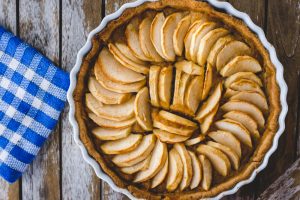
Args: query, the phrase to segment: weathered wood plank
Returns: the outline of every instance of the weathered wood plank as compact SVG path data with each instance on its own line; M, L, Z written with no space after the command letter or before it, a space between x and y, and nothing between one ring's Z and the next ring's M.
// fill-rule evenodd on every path
M45 0L41 1L29 0L21 0L19 7L19 25L20 37L37 49L57 64L59 64L59 0ZM60 173L59 162L60 158L59 153L59 131L58 128L52 132L47 141L36 158L23 176L22 181L22 195L23 199L59 199L60 195Z
M17 16L16 9L17 5L16 1L7 0L3 0L1 1L0 2L0 25L11 31L15 34L17 34ZM18 181L11 185L2 179L0 177L0 199L14 200L18 200L19 198L19 188L20 182Z
M99 199L101 194L100 187L100 179L97 178L92 168L84 161L79 148L75 143L73 139L71 127L68 120L68 106L62 116L62 192L62 199ZM61 51L62 61L62 67L66 70L70 71L75 63L76 58L76 54L85 42L89 31L96 27L99 23L101 18L101 1L97 0L80 0L76 1L62 1L62 47Z

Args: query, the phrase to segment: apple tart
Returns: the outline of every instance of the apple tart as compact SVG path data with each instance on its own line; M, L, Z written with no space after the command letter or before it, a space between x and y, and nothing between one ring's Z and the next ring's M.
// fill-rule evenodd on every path
M102 168L113 180L117 186L128 189L137 198L162 199L195 199L211 197L231 188L239 182L248 178L256 167L261 163L266 152L271 146L273 137L277 129L277 121L280 110L279 91L275 78L276 73L268 54L256 36L240 21L224 13L215 10L206 3L189 0L174 1L170 0L145 3L135 8L128 9L117 19L109 23L93 40L93 48L85 58L80 71L75 96L77 104L76 116L79 123L81 138L89 153L98 161Z

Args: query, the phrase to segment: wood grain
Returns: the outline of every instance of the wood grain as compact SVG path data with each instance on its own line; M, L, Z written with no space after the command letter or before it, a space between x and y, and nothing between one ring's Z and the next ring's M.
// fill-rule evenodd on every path
M59 0L45 0L41 1L29 0L21 0L19 7L19 18L20 20L19 25L20 37L37 49L51 60L58 64L59 58ZM59 128L53 131L44 145L36 158L23 176L22 181L22 195L23 199L59 199L60 195L60 188L59 147Z
M62 149L62 199L100 199L101 192L100 189L100 179L95 174L92 168L84 161L79 148L75 143L73 139L72 130L68 120L68 108L67 106L62 116L62 139L61 137ZM86 40L87 34L99 24L101 19L101 1L97 0L79 0L75 1L62 1L62 43L61 56L62 66L65 70L70 71L74 65L76 60L76 55L79 49L82 47Z

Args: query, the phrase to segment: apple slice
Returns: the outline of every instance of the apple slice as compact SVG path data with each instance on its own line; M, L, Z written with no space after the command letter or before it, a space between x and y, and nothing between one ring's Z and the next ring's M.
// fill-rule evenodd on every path
M240 165L240 159L239 157L233 150L226 146L215 142L209 141L208 140L207 145L208 145L217 149L218 149L224 153L229 159L231 163L231 164L235 170L238 170Z
M136 176L134 180L134 182L143 182L150 179L156 175L162 168L164 165L168 155L167 145L159 140L157 140L154 148L152 152L150 163L148 169L139 172Z
M232 83L238 80L242 79L246 79L251 80L256 83L261 87L263 86L261 80L258 76L251 72L238 72L230 76L225 80L224 84L226 88L229 88Z
M179 97L179 101L178 104L182 106L186 105L185 104L185 103L184 99L187 88L191 80L192 76L190 74L184 73L183 73L181 77L179 88L179 94L178 92Z
M227 113L223 116L225 118L234 120L240 123L247 128L247 129L254 137L256 139L260 138L260 133L259 135L257 124L255 120L245 113L244 112L236 111L231 111Z
M201 40L200 41L199 47L196 51L197 57L197 61L199 65L204 66L204 65L207 61L207 59L211 50L213 46L219 38L223 37L228 34L229 34L229 31L223 28L216 28L218 29L211 30L203 36ZM213 28L216 26L211 24L210 26L213 26Z
M122 67L125 67L129 69L127 70L131 70L137 73L139 73L148 74L149 70L149 68L146 63L142 64L137 63L133 61L125 56L124 55L116 46L115 44L109 43L108 45L110 53L113 54L114 58L119 62Z
M195 76L190 82L186 90L185 95L185 104L188 109L194 113L196 112L199 105L201 101L202 94L203 82L204 77L203 75L201 76Z
M170 132L159 129L154 129L153 132L160 140L161 141L169 144L173 144L186 141L189 137L187 136L183 136L171 133Z
M157 52L162 58L167 59L164 55L163 53L162 46L162 37L163 37L162 33L162 29L165 19L165 17L163 12L159 12L161 13L157 13L153 20L151 24L150 31L150 37L151 41L155 48Z
M220 108L226 112L232 111L234 110L243 112L247 114L255 120L260 128L263 128L265 123L265 120L263 115L259 108L252 104L245 101L233 100L231 100L225 104Z
M253 104L265 112L269 111L268 110L268 106L266 98L262 95L256 92L248 91L243 91L233 95L230 99L230 100L234 100L245 101Z
M159 95L158 91L159 91L158 87L159 81L159 75L162 67L154 65L150 67L149 76L149 87L151 103L153 106L158 107L160 106L159 101Z
M208 115L216 106L220 101L222 93L222 83L219 83L216 87L212 93L208 98L202 105L199 110L196 117L196 120L201 121L202 121L204 117Z
M133 118L121 121L118 121L106 119L102 117L100 117L93 113L88 113L89 118L93 121L98 125L102 127L111 128L123 128L132 126L136 121L135 117L133 117Z
M243 42L235 40L226 44L222 50L218 53L216 60L216 67L219 72L227 63L233 59L238 56L244 55L248 55L251 53L251 49ZM222 72L221 71L221 75L224 76Z
M143 133L146 131L144 130L143 129L136 121L132 126L132 130L130 130L134 133Z
M146 84L146 80L145 79L141 81L133 83L128 84L124 84L113 81L106 76L103 72L102 69L102 65L100 62L96 62L95 66L94 67L94 71L97 81L105 88L112 91L119 93L126 93L137 92Z
M163 59L157 52L151 41L150 34L151 25L153 18L152 16L146 16L142 21L139 26L139 39L141 47L142 50L145 55L150 58L155 62L162 62L163 60Z
M190 151L188 151L189 154L191 158L192 163L192 167L193 171L192 172L193 176L190 183L190 189L194 189L194 188L198 187L199 183L200 184L202 177L202 167L199 160L195 154L194 152Z
M151 156L150 154L147 158L140 162L132 166L126 167L124 167L120 168L121 171L126 174L133 174L139 171L146 170L149 166L151 158Z
M200 135L196 137L188 140L186 142L185 140L185 145L190 146L192 146L201 142L205 140L205 136L204 135Z
M242 79L238 80L234 82L230 85L230 88L236 91L247 91L256 92L262 95L263 96L264 96L264 92L263 92L258 84L251 80L245 79Z
M202 172L203 177L202 175L201 187L205 190L209 190L212 182L212 167L210 161L203 155L199 155L199 160L202 167L203 173Z
M163 108L167 109L170 107L172 84L172 78L173 68L172 66L168 66L161 69L159 77L159 86L158 90L159 92L160 104Z
M217 104L213 110L199 122L200 124L201 133L204 134L206 134L210 127L213 122L213 120L218 110L219 106L219 104Z
M242 153L240 141L231 133L230 132L218 130L219 131L211 132L208 135L208 136L213 139L213 140L230 148L240 157L242 156Z
M94 97L100 101L105 104L120 104L125 102L131 98L129 97L133 96L129 93L119 93L108 90L101 85L94 77L90 77L89 79L88 86L89 90Z
M127 137L119 140L109 141L105 143L100 146L101 150L106 154L120 154L124 153L129 152L134 149L139 145L142 140L143 136L140 134L131 134Z
M173 35L176 28L176 27L182 18L182 13L178 12L176 12L167 16L162 26L161 33L162 31L162 52L167 61L174 61L176 56L175 53L173 42L173 37L169 37Z
M227 176L229 174L231 166L230 162L226 155L221 151L216 148L210 146L205 144L200 144L197 148L197 152L206 156L210 161L215 169L219 174L223 176Z
M181 192L182 191L190 185L191 180L193 176L193 174L192 161L190 156L183 143L178 143L174 144L174 146L175 150L176 149L179 154L183 164L183 176L179 187L180 187Z
M119 167L128 167L136 164L140 162L146 158L150 155L155 145L156 139L155 135L154 134L145 135L137 147L133 150L127 153L118 155L117 154L114 158L113 156L112 162L118 166Z
M224 37L219 38L216 42L211 49L207 59L207 62L211 64L211 65L215 67L216 65L217 56L221 50L225 47L225 45L234 40L233 36L231 35L232 34L228 35Z
M234 90L230 88L227 88L224 95L224 98L229 98L239 93L239 91Z
M238 139L243 143L249 147L252 148L252 143L250 134L248 130L242 125L240 123L230 119L222 119L224 120L217 121L215 124L215 126L219 129L230 132Z
M191 23L191 17L192 16L188 15L186 16L180 20L180 21L177 25L174 31L173 36L173 44L176 55L181 56L182 56L183 49L184 45L184 38L187 33Z
M147 87L145 87L139 91L136 96L134 103L134 111L137 121L142 128L146 131L151 131L153 128L152 123L151 112L151 108L149 98L149 91Z
M208 95L212 86L213 76L213 69L211 64L207 63L206 67L204 83L203 84L203 88L201 100L207 99L206 98Z
M249 72L256 73L261 71L262 70L261 66L258 61L254 58L250 56L236 56L235 58L231 57L233 58L220 72L220 73L223 77L227 77L232 75L238 72Z
M174 123L181 124L179 125L195 128L197 128L197 124L196 123L192 121L177 115L163 110L162 109L159 113L159 116L164 119L170 121Z
M179 101L179 90L181 77L183 73L182 71L176 68L175 79L174 88L173 95L173 99L171 109L173 105L177 105Z
M128 46L127 44L120 42L115 42L115 46L119 51L122 55L124 58L124 56L126 57L133 62L142 66L147 66L147 62L144 61L139 59L140 58L137 58Z
M141 47L139 39L139 25L140 21L139 18L135 17L137 18L133 18L130 22L126 27L125 34L128 46L135 56L141 60L146 61L151 61L151 58L147 57L142 50Z
M175 148L172 148L169 153L168 176L166 185L166 189L170 192L176 190L176 189L181 182L183 177L184 169L184 167L181 158L179 154Z
M169 162L168 157L167 158L163 167L153 178L151 182L151 188L155 188L156 187L162 183L166 177L168 173Z
M92 130L93 135L98 139L101 140L116 140L121 139L126 137L130 134L131 130L131 128L130 127L120 128L117 129L113 128L97 127Z
M110 104L104 104L97 100L92 94L88 93L86 95L86 104L89 109L95 114L104 118L117 121L121 121L132 118L134 115L134 101L135 97L130 98L128 101L122 104L108 105Z
M203 76L204 74L204 67L202 67L192 62L193 61L181 60L183 61L179 61L175 63L175 68L184 72L191 75L198 75Z

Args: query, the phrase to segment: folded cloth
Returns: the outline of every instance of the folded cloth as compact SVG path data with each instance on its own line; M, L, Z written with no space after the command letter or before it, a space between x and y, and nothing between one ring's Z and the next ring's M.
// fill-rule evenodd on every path
M43 144L55 126L60 114L64 107L66 99L66 93L69 86L69 74L61 70L33 48L0 26L0 175L6 180L11 183L15 182L22 174L35 157Z

